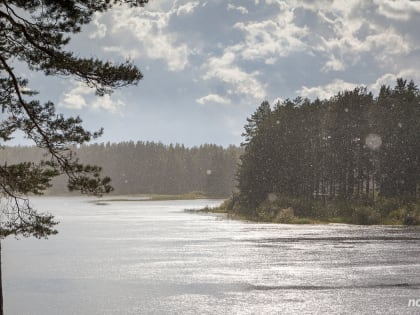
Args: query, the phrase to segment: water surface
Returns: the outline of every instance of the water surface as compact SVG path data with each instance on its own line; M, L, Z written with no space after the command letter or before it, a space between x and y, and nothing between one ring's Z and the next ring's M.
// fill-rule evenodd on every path
M221 203L215 200L114 202L97 205L84 198L35 198L34 203L40 208L53 213L60 222L58 235L46 240L8 238L3 243L3 269L5 314L81 314L349 314L419 314L420 307L408 307L409 299L420 299L420 229L416 227L373 227L338 225L288 225L262 224L229 220L220 215L194 214L183 210Z

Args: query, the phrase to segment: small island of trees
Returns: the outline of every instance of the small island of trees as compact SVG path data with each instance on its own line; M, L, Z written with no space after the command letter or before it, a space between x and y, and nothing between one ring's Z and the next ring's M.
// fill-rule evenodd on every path
M398 79L394 88L382 86L377 97L362 87L339 93L327 100L310 100L299 97L293 100L287 99L272 106L267 102L263 102L247 121L244 134L244 150L237 174L238 192L223 204L222 208L234 215L250 219L287 223L334 222L365 224L420 224L420 92L414 82Z

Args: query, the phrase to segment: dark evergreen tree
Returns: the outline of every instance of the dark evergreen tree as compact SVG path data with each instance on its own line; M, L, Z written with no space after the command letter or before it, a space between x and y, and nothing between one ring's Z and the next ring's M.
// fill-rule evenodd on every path
M245 192L240 195L243 211L251 210L264 200L270 191L269 183L270 183L270 169L266 162L266 158L271 147L269 144L270 138L265 134L271 115L271 110L269 102L265 101L257 108L256 112L247 119L248 123L245 127L245 134L244 132L245 142L243 145L245 148L245 153L241 158L241 162L238 174L238 191Z
M399 197L416 198L418 194L419 177L420 173L419 163L420 141L419 135L420 127L420 102L419 104L420 95L419 90L412 80L408 85L406 80L398 79L397 84L393 90L388 87L382 87L378 99L378 109L380 113L378 128L378 132L381 136L382 145L379 159L380 173L380 191L381 195L389 197Z
M374 201L376 195L411 200L419 197L420 179L420 139L418 135L420 131L420 92L414 83L399 79L395 88L383 86L375 100L372 94L362 87L349 91L344 91L327 100L316 100L312 102L298 97L294 100L286 100L275 105L272 112L269 104L264 102L248 120L245 126L244 152L238 172L238 182L240 211L251 215L255 214L256 209L270 194L308 200L315 199L359 200ZM301 211L301 215L310 215Z

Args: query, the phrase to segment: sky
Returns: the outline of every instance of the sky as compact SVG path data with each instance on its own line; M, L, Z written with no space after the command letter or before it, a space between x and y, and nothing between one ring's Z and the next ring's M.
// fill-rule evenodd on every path
M319 0L315 1L295 0L278 1L270 0L230 0L186 1L152 0L143 8L115 7L109 12L95 16L93 21L74 37L68 47L84 57L98 57L116 62L130 59L139 67L144 76L137 86L119 89L109 96L96 97L92 90L69 78L46 78L42 75L23 71L31 86L39 91L42 98L56 103L58 110L68 115L81 115L87 129L96 130L103 126L105 131L99 142L142 141L159 141L165 143L180 143L190 146L212 143L225 146L240 144L245 121L265 99L273 104L280 100L299 96L325 99L340 91L364 85L375 94L382 84L394 86L396 78L403 77L420 85L420 1L398 0Z

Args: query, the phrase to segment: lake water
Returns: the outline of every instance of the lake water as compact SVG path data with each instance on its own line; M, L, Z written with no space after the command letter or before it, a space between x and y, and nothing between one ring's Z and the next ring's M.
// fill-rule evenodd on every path
M111 202L104 205L97 205L84 198L34 198L34 205L53 213L60 222L58 235L46 240L8 238L3 243L3 269L5 314L79 315L108 314L420 314L420 229L416 227L370 227L339 225L284 225L251 223L224 219L221 215L194 214L183 210L215 205L221 202L212 200L174 201ZM408 306L410 299L419 300L418 306Z

